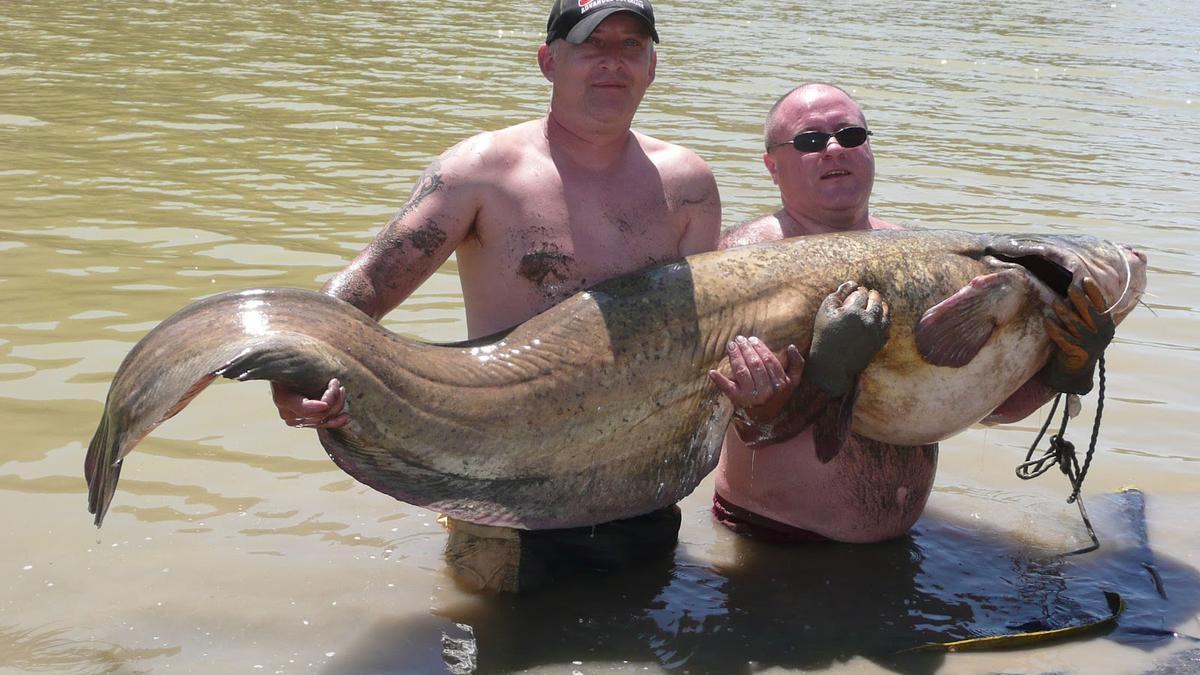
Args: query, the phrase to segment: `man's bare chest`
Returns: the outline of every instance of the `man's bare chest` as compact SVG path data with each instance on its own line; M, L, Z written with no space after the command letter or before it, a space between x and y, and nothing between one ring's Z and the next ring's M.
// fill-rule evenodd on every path
M647 223L603 218L577 221L566 227L552 223L539 223L529 227L515 228L498 255L521 285L528 284L535 292L555 294L561 297L616 276L679 257L679 238L667 222Z
M578 289L648 265L678 258L683 225L660 191L630 190L627 194L599 193L593 190L569 191L562 191L512 204L513 208L488 214L480 221L477 256L511 271L520 279L539 287L571 286Z

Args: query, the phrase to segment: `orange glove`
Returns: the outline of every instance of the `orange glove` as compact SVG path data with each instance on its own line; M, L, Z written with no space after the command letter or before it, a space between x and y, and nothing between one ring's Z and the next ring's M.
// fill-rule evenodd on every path
M1053 309L1057 320L1046 317L1045 324L1047 334L1057 347L1044 371L1044 381L1050 388L1064 393L1085 394L1091 390L1097 362L1113 338L1116 327L1111 315L1106 312L1106 302L1096 282L1091 277L1083 277L1079 284L1072 284L1068 290L1068 303L1060 301L1054 302Z

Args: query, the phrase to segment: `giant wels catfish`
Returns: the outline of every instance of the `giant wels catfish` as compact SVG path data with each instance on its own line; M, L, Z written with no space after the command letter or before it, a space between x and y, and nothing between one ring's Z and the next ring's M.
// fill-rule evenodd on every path
M181 410L217 376L238 380L272 380L317 397L332 376L348 389L349 425L317 433L332 460L349 475L384 494L469 522L528 529L575 527L635 516L679 501L714 468L733 407L706 375L711 368L728 368L726 343L736 335L756 335L775 348L810 345L814 315L825 296L847 279L880 291L891 307L889 339L863 374L851 418L852 431L885 443L915 445L943 440L993 413L1037 374L1052 352L1043 319L1074 279L1095 278L1117 322L1133 309L1145 288L1145 257L1131 247L1084 236L1036 236L928 230L861 232L802 237L696 255L598 283L502 334L457 344L430 344L394 335L349 304L316 292L291 289L259 289L219 294L193 303L161 323L133 347L116 374L85 462L90 511L100 526L114 495L124 458L149 432Z

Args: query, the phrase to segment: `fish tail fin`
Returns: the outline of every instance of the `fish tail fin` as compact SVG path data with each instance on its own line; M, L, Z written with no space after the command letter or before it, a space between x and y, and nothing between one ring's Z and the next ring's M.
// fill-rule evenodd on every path
M241 358L254 353L253 349L248 347L236 357L217 368L199 376L182 378L179 383L191 381L182 391L176 386L164 386L162 382L145 383L141 390L167 394L160 399L165 406L156 405L146 406L128 401L123 405L114 404L112 395L107 402L98 427L89 444L84 466L88 487L89 512L95 516L94 522L97 527L101 526L114 495L125 455L155 428L181 411L213 381ZM158 372L171 372L171 368L165 367ZM134 367L133 372L143 373L142 369ZM135 410L145 411L140 415Z
M84 471L89 490L89 513L94 514L96 527L101 526L115 491L124 457L126 447L131 449L155 428L181 411L216 378L218 373L212 372L193 382L166 410L149 424L133 424L123 425L116 421L129 411L110 409L107 403L96 432L90 442L85 459Z
M121 460L119 456L119 448L106 410L94 435L90 442L85 460L85 475L88 486L89 512L95 516L94 523L97 528L101 526L114 493L121 469Z

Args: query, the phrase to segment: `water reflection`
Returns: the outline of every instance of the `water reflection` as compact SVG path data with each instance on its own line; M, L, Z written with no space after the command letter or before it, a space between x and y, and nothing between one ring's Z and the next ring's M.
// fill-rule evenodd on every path
M149 673L153 669L142 665L164 657L179 655L181 649L177 647L131 649L115 644L76 640L69 637L66 630L45 626L33 628L0 625L0 666L20 672L67 672L80 674L121 672L128 673Z
M773 546L736 538L736 564L716 568L682 554L671 560L615 575L581 577L550 591L526 597L468 598L453 595L427 619L380 620L330 666L330 672L433 672L462 661L466 653L479 673L508 672L555 664L617 667L623 664L654 664L668 671L695 673L748 673L763 668L824 669L861 657L896 672L933 672L945 658L935 654L899 655L900 651L923 644L1076 625L1110 615L1102 592L1113 590L1124 596L1128 607L1108 639L1148 649L1162 645L1200 609L1200 573L1184 564L1155 555L1146 539L1143 495L1135 490L1093 500L1104 546L1100 552L1075 558L1029 548L977 525L926 516L910 537L878 545Z

